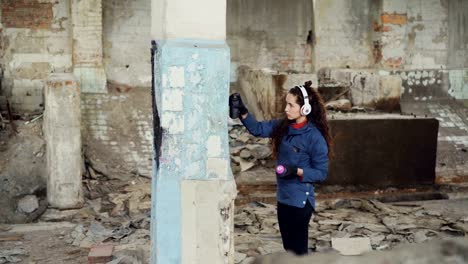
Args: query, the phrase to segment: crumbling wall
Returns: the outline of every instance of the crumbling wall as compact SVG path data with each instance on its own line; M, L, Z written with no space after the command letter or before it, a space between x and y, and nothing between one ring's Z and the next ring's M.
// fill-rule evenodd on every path
M152 138L153 140L151 101L151 94L148 88L134 88L123 86L110 85L108 94L82 94L82 131L86 162L96 171L112 179L126 179L137 176L151 177Z
M104 60L105 67L108 80L118 83L132 86L147 87L151 87L151 73L150 50L151 36L150 38L151 6L151 1L137 0L136 1L114 0L103 0L103 38Z
M448 1L448 25L449 29L448 52L448 66L450 70L450 88L449 93L455 98L464 100L468 99L468 22L468 2L461 0Z
M406 1L401 0L389 1L383 0L380 23L377 28L382 32L382 67L389 69L424 69L445 68L447 61L447 42L448 38L447 21L447 8L446 1L431 0L429 1L416 0Z
M146 1L116 1L104 0L103 5L103 39L104 61L108 83L107 88L98 95L82 88L88 84L81 83L82 99L83 125L82 129L84 148L88 163L98 171L111 178L127 178L133 175L151 176L151 141L152 135L150 93L151 76L150 55L149 49L150 45L150 3ZM1 2L0 47L0 66L5 70L0 93L10 99L14 111L18 112L43 110L43 89L45 80L52 72L72 72L74 67L92 64L99 49L92 43L81 40L79 47L72 40L71 17L72 1L30 0L15 1L7 0ZM74 10L75 20L81 21L80 13L85 11L78 4ZM97 29L88 23L81 23L79 30ZM82 32L76 37L83 37ZM87 31L90 35L95 31ZM101 27L97 22L96 27Z
M448 6L448 17L449 39L448 45L449 53L449 58L448 63L449 67L454 68L468 68L468 2L463 0L449 0L451 1L446 1Z
M52 72L70 72L72 65L72 48L70 34L70 5L69 1L41 0L3 0L1 4L1 19L3 39L2 44L2 67L4 71L1 93L9 97L13 108L20 111L33 111L43 109L43 95L44 79Z
M231 50L231 68L235 71L238 66L246 65L256 69L266 68L279 71L302 72L312 72L312 45L307 42L309 31L312 31L313 6L311 0L293 0L289 1L277 0L228 0L227 5L227 41Z
M315 49L316 63L316 70L323 67L352 68L366 68L370 67L374 64L372 36L372 22L374 7L371 0L317 0L315 3L315 18L316 32L317 36Z

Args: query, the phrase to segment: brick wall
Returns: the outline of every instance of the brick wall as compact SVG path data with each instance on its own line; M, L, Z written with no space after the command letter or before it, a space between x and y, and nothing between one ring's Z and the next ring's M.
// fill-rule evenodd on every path
M109 94L82 94L82 119L83 145L87 159L91 161L94 168L111 178L127 179L132 176L139 175L150 177L152 168L151 158L152 156L152 123L151 94L150 89L142 88L129 88L123 91L118 87L110 87Z
M53 9L52 11L53 4L44 1L24 0L3 0L1 6L3 15L2 18L2 23L5 27L18 28L43 29L51 28L53 17Z
M449 11L446 1L432 0L381 0L377 1L339 0L317 0L315 11L315 24L317 35L317 43L315 49L317 70L322 67L378 68L393 69L438 69L446 67L448 56L449 30L448 25Z
M43 90L45 78L52 72L71 72L72 64L72 44L70 34L70 21L69 16L70 6L69 1L41 0L6 0L1 2L1 8L2 14L1 18L2 26L0 41L2 45L2 57L0 66L4 71L0 95L8 96L15 111L39 111L43 109Z
M72 7L73 35L74 42L73 53L73 62L74 66L102 66L102 11L101 0L72 0Z
M383 55L382 66L387 69L444 69L447 67L449 50L448 46L449 40L449 27L448 23L450 16L447 1L431 0L382 0L383 4L379 28L382 32L382 45Z

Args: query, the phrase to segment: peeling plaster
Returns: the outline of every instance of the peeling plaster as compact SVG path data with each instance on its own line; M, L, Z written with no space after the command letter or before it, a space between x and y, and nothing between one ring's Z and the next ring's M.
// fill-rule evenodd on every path
M232 217L224 218L226 212L231 213L229 205L220 206L219 201L229 200L231 204L235 196L221 192L221 186L227 182L234 182L230 166L226 117L228 110L225 100L228 96L229 86L229 50L224 41L165 40L157 42L154 67L155 77L155 101L161 111L160 116L161 125L165 132L161 141L160 167L153 169L156 175L153 187L152 204L153 243L152 259L156 259L157 263L180 263L185 257L205 263L207 259L217 259L216 263L221 263L231 258L224 252L232 252L232 247L225 245L232 242L231 236L232 226L226 229L225 225L233 221ZM202 230L198 219L206 219L206 209L210 212L210 220L214 221L209 230ZM217 187L213 193L205 188L197 189L204 184ZM201 243L209 243L214 245L208 251L206 246L196 247ZM213 210L225 210L213 219ZM204 199L210 197L208 204ZM158 212L157 222L154 216ZM185 214L193 209L193 213ZM173 221L174 217L181 221Z

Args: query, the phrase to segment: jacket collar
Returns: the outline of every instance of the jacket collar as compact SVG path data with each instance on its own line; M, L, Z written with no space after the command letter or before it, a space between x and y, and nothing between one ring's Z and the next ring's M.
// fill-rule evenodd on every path
M297 129L290 126L288 128L288 134L291 135L296 135L305 133L313 129L316 126L312 123L314 122L308 122L307 124L302 127Z

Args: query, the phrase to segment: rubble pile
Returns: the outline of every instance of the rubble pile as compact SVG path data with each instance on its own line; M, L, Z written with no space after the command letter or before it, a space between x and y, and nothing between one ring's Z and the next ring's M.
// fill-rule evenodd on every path
M274 167L274 161L272 158L272 152L269 138L258 138L251 135L244 126L240 124L241 125L236 125L230 126L229 133L229 140L231 160L231 167L234 174L246 171L257 166Z
M90 248L96 245L105 244L110 244L114 245L114 256L119 256L122 260L114 263L127 263L123 260L130 258L135 259L142 263L147 263L149 258L150 244L150 220L151 198L151 185L148 179L142 178L126 183L116 180L107 180L100 174L94 172L88 174L89 178L84 180L86 190L85 193L87 199L85 207L81 209L60 211L62 210L48 209L40 220L49 222L68 221L79 223L76 226L64 239L68 244L74 246L82 248ZM92 168L87 168L88 172Z
M420 243L438 238L464 237L468 232L468 214L464 217L455 219L435 211L426 210L422 206L411 204L385 204L375 200L357 199L344 199L333 202L329 201L318 204L313 219L310 223L309 236L309 248L316 252L326 252L332 250L332 238L354 238L358 237L369 238L373 250L385 250L392 249L399 244L412 243ZM235 217L235 248L238 263L251 263L254 256L283 251L276 215L276 206L268 204L255 202L244 207L238 208Z

